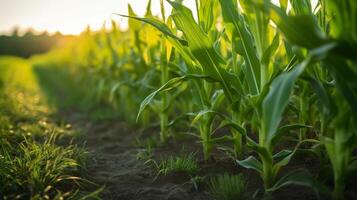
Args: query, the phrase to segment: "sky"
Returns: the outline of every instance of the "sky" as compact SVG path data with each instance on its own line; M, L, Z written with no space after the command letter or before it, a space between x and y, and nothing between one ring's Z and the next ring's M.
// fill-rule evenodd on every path
M146 8L147 0L0 0L0 33L10 34L14 27L20 27L23 29L32 28L37 31L43 31L45 30L51 33L58 31L65 34L77 34L84 30L88 24L94 30L99 29L105 21L109 24L110 20L113 19L119 22L124 29L128 25L125 18L114 15L113 13L127 14L127 6L129 2L138 15L144 15ZM152 0L152 12L157 15L160 13L160 0ZM185 4L190 7L194 8L195 2L194 0L185 0ZM166 4L167 13L169 13L170 6Z
M147 0L0 0L0 34L11 34L14 27L20 27L20 32L29 28L32 28L35 32L46 31L50 33L58 31L64 34L78 34L84 30L89 25L92 30L97 30L103 26L105 21L108 27L112 19L120 23L121 27L125 29L127 26L127 19L113 14L114 13L127 14L127 6L129 2L137 14L142 16L145 12L146 8ZM152 0L152 11L154 15L160 15L160 0ZM183 4L195 10L195 0L185 0ZM168 15L171 9L170 5L165 1L166 14ZM273 2L277 2L280 0L273 0Z

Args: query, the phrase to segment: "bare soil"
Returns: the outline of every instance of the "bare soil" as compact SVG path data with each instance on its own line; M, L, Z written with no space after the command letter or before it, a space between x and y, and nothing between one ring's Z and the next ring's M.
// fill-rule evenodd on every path
M247 190L248 196L252 198L253 194L263 186L260 178L255 171L244 169L239 166L222 152L217 150L213 152L212 160L208 162L204 162L201 152L201 146L191 137L170 140L167 144L157 147L153 151L153 159L158 160L169 155L178 155L184 152L196 152L200 168L199 175L205 178L205 183L201 184L198 190L195 189L188 175L181 173L171 174L167 176L160 176L155 179L157 172L154 166L150 164L145 164L145 160L141 160L137 158L136 154L144 149L136 144L137 139L143 139L159 133L158 130L152 129L145 130L130 128L126 123L114 121L100 122L93 122L89 120L85 120L79 115L72 115L70 119L72 124L83 131L89 156L87 167L86 177L99 185L103 185L106 187L102 193L102 199L129 200L208 200L213 199L209 191L207 184L209 177L224 173L235 174L242 173L247 181ZM313 190L309 188L300 186L289 186L274 193L275 199L283 199L312 200L317 198ZM319 163L315 160L305 156L298 156L292 163L281 172L283 174L294 169L304 167L310 170L315 175L319 173ZM257 192L256 199L262 199L262 191ZM357 199L352 195L350 199Z

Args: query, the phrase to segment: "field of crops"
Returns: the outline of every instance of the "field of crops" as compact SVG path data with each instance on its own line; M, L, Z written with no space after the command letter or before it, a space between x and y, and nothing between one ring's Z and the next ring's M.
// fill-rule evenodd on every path
M114 20L111 28L98 31L86 30L72 41L47 53L34 56L26 60L0 56L0 199L79 199L209 199L226 200L249 199L357 199L357 0L282 0L273 3L269 0L196 0L196 9L192 10L184 6L181 1L161 1L161 16L153 16L149 0L145 16L140 18L129 5L129 16L116 14L129 20L129 29L124 32ZM170 14L165 13L164 2L173 7Z

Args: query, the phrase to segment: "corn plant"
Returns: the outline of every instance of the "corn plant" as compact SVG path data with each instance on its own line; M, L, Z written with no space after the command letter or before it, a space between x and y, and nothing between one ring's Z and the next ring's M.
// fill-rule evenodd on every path
M228 88L227 80L232 80L236 81L234 76L223 69L222 65L223 61L222 59L213 47L211 40L203 31L196 22L195 22L191 11L180 3L174 2L170 2L174 9L172 16L172 18L179 30L183 31L186 37L185 40L181 39L174 35L168 26L160 21L152 18L140 18L134 17L135 19L143 21L152 25L167 35L169 41L181 55L187 66L186 74L182 76L171 79L160 88L146 98L141 105L140 114L158 93L174 89L185 81L192 80L196 93L195 95L200 102L203 110L208 110L216 103L210 104L208 99L210 88L206 83L199 80L200 79L204 79L215 82L221 83L224 87L223 91L228 94L231 99L231 92ZM212 131L212 121L214 117L214 113L210 112L210 115L203 117L201 121L200 130L201 139L203 144L205 158L208 158L212 143L210 136ZM209 68L204 68L201 66L206 66ZM192 45L187 46L187 43Z
M327 44L331 46L327 54L321 60L321 67L326 67L328 70L328 74L324 73L317 74L319 78L331 77L335 82L334 87L336 91L337 95L333 95L323 87L316 77L310 80L319 99L323 105L324 125L321 129L321 141L326 147L327 153L330 158L334 172L335 187L333 195L334 199L343 199L343 193L348 172L355 169L355 162L351 155L354 148L355 127L351 123L356 120L356 104L356 88L353 82L357 79L356 73L353 69L356 64L356 58L354 52L356 52L356 39L357 31L355 23L357 7L356 2L346 1L341 1L327 0L325 1L319 1L317 14L319 21L315 20L311 15L304 15L300 14L292 16L288 16L273 5L272 19L284 34L287 40L293 44L298 45L309 50L319 47ZM298 37L294 31L304 31L302 35L307 35L310 37ZM335 125L332 129L328 130L328 122L335 121ZM338 105L338 113L333 112L333 105ZM288 27L292 25L293 23L295 27ZM351 112L346 112L346 110L351 110Z
M227 1L220 1L224 23L227 30L227 34L232 44L232 67L233 71L238 76L240 71L244 78L241 82L247 83L242 86L242 96L240 102L241 106L237 106L233 109L232 120L235 123L242 123L238 116L248 107L244 104L252 105L253 99L261 94L265 86L270 80L270 78L276 70L274 67L272 57L279 47L279 36L269 24L269 17L255 7L251 1L240 1L240 5L243 7L244 13L239 12L237 1L231 0ZM239 139L236 142L237 149L236 151L238 155L241 154L242 148L241 150L242 142L240 137L240 133L237 133L233 130L234 135ZM240 66L235 62L238 54L242 61Z
M295 148L295 150L284 150L276 154L273 153L276 145L283 133L292 128L300 128L306 126L298 124L279 127L285 108L289 102L290 96L294 87L295 81L305 69L315 58L311 57L303 63L293 67L291 59L285 68L285 72L279 75L275 75L280 69L271 63L271 57L275 52L279 45L279 36L275 35L269 45L269 28L268 24L270 15L266 15L264 9L269 9L270 1L262 1L258 3L254 3L249 1L240 1L245 15L240 14L236 1L220 1L223 15L227 29L233 42L237 41L237 46L242 46L236 53L241 55L244 59L245 63L243 72L246 78L248 89L243 88L246 94L252 94L254 98L248 99L251 105L255 106L255 115L253 119L257 122L252 124L258 129L259 140L257 144L247 136L248 146L253 149L259 155L260 161L252 156L242 161L237 161L241 166L258 170L263 180L266 193L281 188L278 185L284 184L290 181L284 178L277 180L277 176L281 168L288 164L299 144ZM324 49L317 50L316 57L325 52ZM273 66L272 70L269 70L269 65ZM290 179L295 177L289 174ZM255 51L254 44L258 47ZM282 11L282 8L276 8Z

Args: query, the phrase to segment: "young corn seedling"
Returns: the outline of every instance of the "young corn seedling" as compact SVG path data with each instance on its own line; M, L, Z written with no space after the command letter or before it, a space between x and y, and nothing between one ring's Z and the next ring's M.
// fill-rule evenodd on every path
M139 54L143 61L149 65L153 66L153 68L148 70L145 68L143 74L149 79L142 79L142 86L146 85L145 80L150 80L155 78L154 74L156 73L155 53L158 49L160 52L160 60L159 65L160 81L162 85L169 80L169 73L168 64L172 56L172 50L171 46L167 45L165 36L161 37L161 39L158 39L158 33L156 30L152 30L151 31L152 27L142 23L132 18L137 17L129 5L129 15L133 17L129 19L129 25L133 25L130 30L134 32L132 34L135 39L135 47L134 49L138 48L137 52L145 52L145 54ZM163 143L168 139L169 135L169 128L168 123L169 113L171 105L170 101L170 97L168 93L161 93L161 101L156 101L152 106L153 111L159 115L160 119L160 139ZM151 1L148 1L145 17L150 19L157 20L151 13ZM165 13L162 1L161 4L162 17L165 22ZM144 37L143 41L147 41L145 45L141 45L141 37ZM142 117L144 117L146 113L141 113ZM148 94L141 91L137 93ZM137 123L140 118L137 117Z
M294 151L288 150L284 150L274 155L274 148L282 135L287 132L288 129L295 128L295 125L284 126L279 128L280 122L283 116L283 113L291 95L296 78L302 73L306 65L297 65L292 71L283 73L275 78L271 84L268 93L262 97L261 107L258 111L260 120L259 137L258 143L255 143L251 138L247 137L248 146L252 148L259 156L259 160L252 156L251 156L244 160L237 162L242 166L246 168L250 168L258 171L263 179L265 191L268 192L280 188L281 181L277 181L277 176L281 168L289 163L297 148L297 146Z
M241 74L243 75L242 95L239 102L231 102L237 104L233 108L231 121L238 126L243 120L240 116L248 106L254 106L255 99L259 97L263 91L263 89L270 80L272 75L278 71L273 63L273 57L279 47L279 37L273 27L269 25L269 16L265 15L262 11L255 7L253 2L243 0L239 2L242 8L242 13L241 13L236 0L220 0L220 2L223 18L226 29L227 35L232 45L232 68L234 73L238 76ZM242 138L241 133L233 130L233 135L236 138L235 143L236 153L239 158L242 154ZM239 66L236 61L238 56L242 60ZM253 114L251 121L256 121ZM250 119L243 119L247 121Z
M236 76L225 69L225 63L220 55L215 48L214 43L204 30L204 27L210 27L213 25L205 26L203 22L203 27L196 23L193 17L191 10L179 3L169 1L173 8L172 17L178 29L182 31L188 43L188 47L198 65L201 66L202 71L200 73L205 76L208 77L211 82L217 82L222 89L225 97L230 104L239 100L239 91L241 91L241 84L239 80ZM209 115L210 120L205 122L208 124L204 126L205 130L201 132L201 139L204 141L208 141L211 143L215 141L211 136L211 128L208 126L212 126L213 118L218 113L210 107L206 107L200 112ZM203 12L202 10L209 8L208 10L213 9L212 7L214 3L207 5L200 1L201 6L198 11L198 15ZM205 152L207 159L209 152ZM207 29L209 32L209 28L205 28Z

